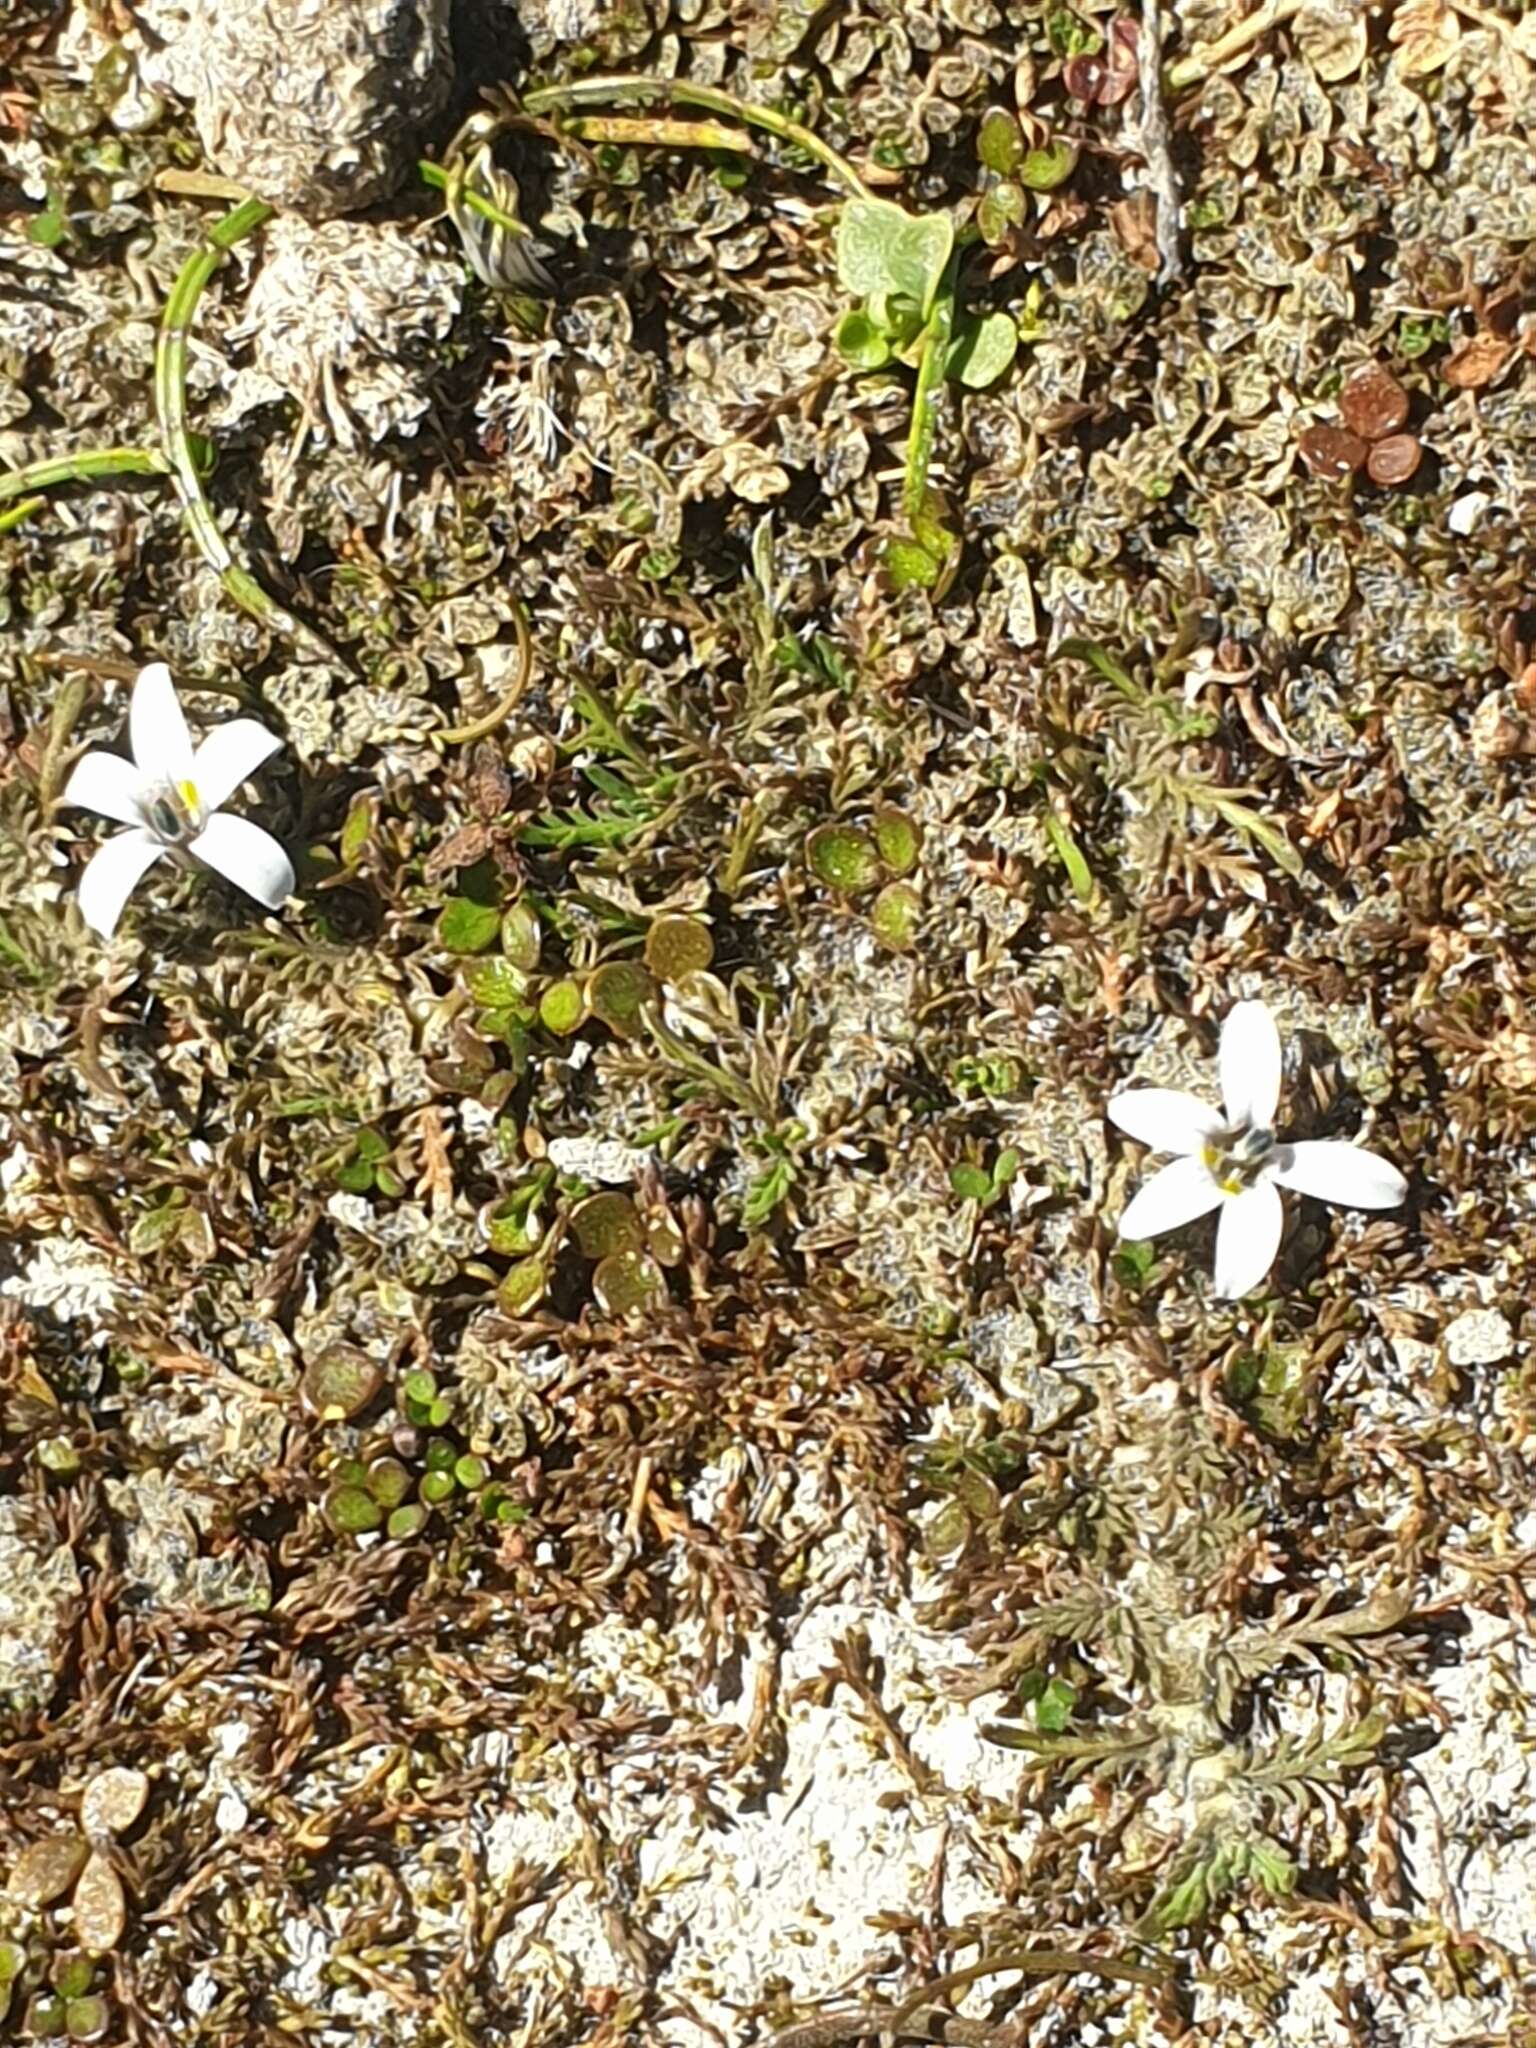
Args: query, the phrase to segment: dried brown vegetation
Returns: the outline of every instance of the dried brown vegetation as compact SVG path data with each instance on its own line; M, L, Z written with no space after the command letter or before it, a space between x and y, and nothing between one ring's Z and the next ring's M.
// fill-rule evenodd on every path
M931 588L892 589L914 372L841 361L833 193L815 163L760 132L702 151L656 108L515 117L497 142L555 285L542 299L486 291L424 191L320 226L283 213L240 244L198 305L187 389L217 527L303 635L241 612L190 541L162 467L0 507L0 1982L18 2032L159 2042L682 2043L919 2038L981 2043L1532 2041L1531 1266L1536 1233L1536 639L1528 486L1536 437L1536 37L1518 5L961 0L860 10L684 4L483 4L459 22L460 117L476 89L628 71L714 84L802 121L884 195L965 228L960 311L1016 323L1017 361L983 390L941 378L933 401L935 518L963 544ZM155 321L220 200L185 195L200 159L165 7L32 4L1 24L0 460L9 468L153 437ZM1127 1079L1200 1084L1226 1007L1259 992L1283 1022L1290 1129L1369 1139L1413 1180L1404 1212L1365 1218L1298 1203L1268 1292L1216 1303L1200 1225L1145 1252L1112 1236L1137 1165L1101 1113ZM210 716L236 698L287 735L259 802L301 871L289 910L263 921L212 877L159 870L106 950L68 900L90 825L55 802L75 748L119 743L126 677L153 655ZM103 1770L145 1774L144 1812L93 1826ZM430 1511L347 1534L337 1489Z

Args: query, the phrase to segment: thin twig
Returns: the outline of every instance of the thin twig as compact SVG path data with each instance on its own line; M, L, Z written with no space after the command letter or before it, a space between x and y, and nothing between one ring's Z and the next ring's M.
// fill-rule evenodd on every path
M442 744L461 744L485 738L503 725L521 699L531 677L533 661L533 647L526 613L522 605L514 600L513 623L517 638L519 662L517 672L508 690L492 709L478 720L460 727L443 729L434 736Z
M837 2048L837 2044L875 2033L899 2039L938 2040L965 2045L997 2039L1000 2031L929 2009L937 2000L990 1975L1013 1971L1034 1975L1090 1974L1157 1988L1166 1982L1166 1972L1085 1952L1042 1948L1003 1951L929 1982L897 2004L874 2003L802 2022L773 2036L770 2048Z
M1179 281L1183 273L1180 233L1181 195L1171 153L1171 132L1164 95L1161 55L1164 34L1160 0L1143 0L1138 53L1140 108L1140 150L1147 167L1148 184L1155 201L1155 233L1160 262L1160 280L1164 285Z
M664 148L704 148L749 155L754 154L752 139L744 129L709 120L680 120L659 116L582 115L570 117L564 124L564 131L589 144L631 145L638 144Z

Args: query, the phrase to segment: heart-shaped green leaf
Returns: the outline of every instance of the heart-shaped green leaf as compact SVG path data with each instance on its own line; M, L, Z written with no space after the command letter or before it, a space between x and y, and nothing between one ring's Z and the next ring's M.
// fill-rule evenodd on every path
M843 288L862 299L881 293L899 294L916 302L926 316L953 248L954 228L947 214L913 215L888 200L852 198L843 205L837 232L837 269Z

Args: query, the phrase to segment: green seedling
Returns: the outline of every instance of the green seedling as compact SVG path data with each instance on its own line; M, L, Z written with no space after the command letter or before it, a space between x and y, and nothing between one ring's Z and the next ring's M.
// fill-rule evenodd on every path
M950 1169L949 1178L951 1190L964 1201L976 1203L983 1212L991 1208L1000 1200L1017 1177L1021 1163L1020 1155L1015 1148L1009 1147L1000 1152L989 1170L974 1161L961 1161Z

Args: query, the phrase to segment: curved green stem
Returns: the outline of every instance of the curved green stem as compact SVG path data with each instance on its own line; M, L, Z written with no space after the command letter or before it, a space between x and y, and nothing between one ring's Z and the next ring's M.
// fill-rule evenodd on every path
M62 484L93 481L123 475L158 476L168 474L169 464L157 449L119 446L41 460L0 476L0 503Z
M245 199L211 229L176 278L162 316L155 358L154 399L164 458L197 546L232 599L260 622L333 661L334 651L272 598L243 567L237 564L217 524L203 488L187 423L186 375L189 333L202 293L233 245L270 219L274 208L257 198Z
M619 103L655 101L690 106L761 129L811 155L853 197L870 198L870 190L849 161L801 124L771 108L738 99L729 92L680 80L657 80L641 75L619 74L535 88L521 96L521 105L528 114L539 116Z

